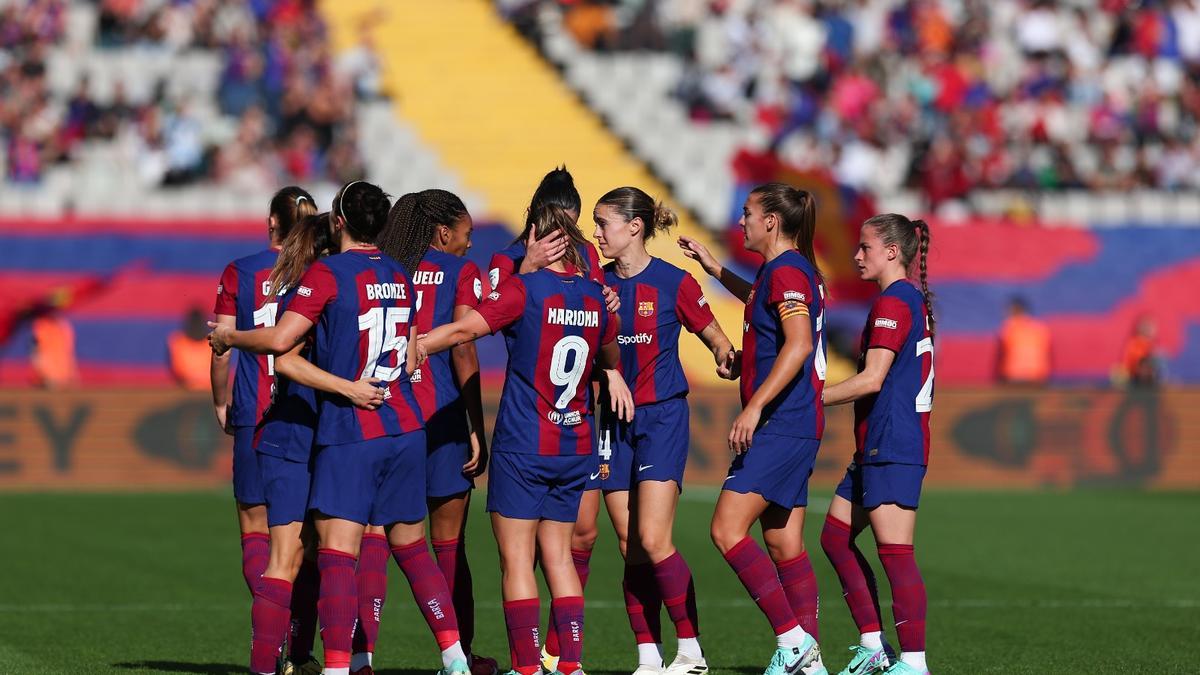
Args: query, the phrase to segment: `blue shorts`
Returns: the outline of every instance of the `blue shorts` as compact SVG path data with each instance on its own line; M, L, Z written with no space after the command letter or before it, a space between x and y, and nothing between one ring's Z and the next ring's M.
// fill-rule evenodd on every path
M637 407L633 422L618 422L614 431L611 425L602 426L598 443L598 480L589 480L589 488L598 487L606 491L629 490L637 483L644 481L674 481L681 490L687 460L690 435L690 414L686 398L678 397ZM611 440L610 448L606 448L606 441Z
M531 520L541 519L562 522L574 522L578 519L579 506L595 455L567 456L547 456L528 454L499 452L492 455L489 475L486 511L509 518Z
M607 491L629 490L631 479L633 456L632 449L621 441L621 426L602 416L598 416L597 431L598 437L595 444L597 451L590 456L589 472L585 486L585 490L601 489Z
M353 521L361 524L385 526L400 522L419 522L426 518L425 475L426 444L424 430L393 436L387 436L369 440L321 447L316 454L309 508L329 516Z
M309 462L296 462L283 458L259 453L257 457L259 471L262 478L267 509L268 526L275 527L304 521L307 513L309 496L312 478L312 468Z
M852 462L848 467L844 477L837 487L836 494L850 502L868 509L872 509L883 504L894 504L913 509L918 507L922 484L927 469L925 465L890 463L868 464L859 464Z
M474 488L474 481L463 474L462 467L470 457L470 447L467 422L460 406L451 406L437 412L427 421L425 429L427 447L426 470L426 499L440 498L461 494Z
M807 506L808 481L812 473L820 440L780 435L759 429L753 436L750 449L733 460L722 489L744 494L749 493L758 494L768 501L786 509Z
M255 426L236 426L234 430L233 461L232 467L234 495L237 502L241 504L254 505L266 503L263 483L259 471L257 456L254 445Z

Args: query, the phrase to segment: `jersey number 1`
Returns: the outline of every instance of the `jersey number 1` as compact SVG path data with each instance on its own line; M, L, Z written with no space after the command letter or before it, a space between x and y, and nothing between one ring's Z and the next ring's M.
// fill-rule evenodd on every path
M278 303L273 302L265 304L254 312L252 316L255 327L273 327L276 323L276 312ZM274 355L267 355L267 373L270 377L274 375Z
M409 323L411 307L377 307L368 310L358 317L359 330L367 333L367 349L366 360L360 378L375 377L388 382L398 379L406 363L408 336L399 330L400 325ZM379 361L382 356L394 352L400 352L399 365L392 367L380 365Z

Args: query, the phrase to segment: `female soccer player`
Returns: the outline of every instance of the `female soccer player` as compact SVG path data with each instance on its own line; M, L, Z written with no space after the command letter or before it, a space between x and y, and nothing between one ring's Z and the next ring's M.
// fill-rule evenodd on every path
M820 275L814 265L815 204L811 194L777 182L756 187L745 201L741 221L746 249L764 256L753 286L721 267L702 245L688 238L679 239L686 255L700 261L705 269L745 303L744 340L740 368L743 411L735 420L728 438L730 449L736 454L716 506L711 527L712 539L770 622L777 637L777 649L765 673L771 675L800 672L825 674L816 640L817 586L802 538L808 484L823 428L821 396L825 372L825 347L822 339L824 296ZM748 533L757 519L770 554L769 559Z
M510 356L494 436L487 505L500 551L504 609L515 673L532 675L540 669L538 648L539 600L533 569L538 554L553 598L552 608L561 649L557 670L565 675L579 673L583 638L583 590L570 555L571 536L591 464L594 442L587 390L594 362L598 360L609 385L615 412L628 421L633 415L631 394L618 372L617 320L606 312L601 286L566 269L583 269L577 251L568 250L564 258L535 273L509 277L478 307L459 320L436 328L421 340L421 350L432 354L498 330L504 330ZM548 205L531 214L539 237L570 227L572 219L560 208Z
M283 675L316 675L322 668L311 656L316 624L318 573L315 560L305 555L306 543L311 537L311 520L306 517L311 479L310 463L317 418L315 396L312 387L343 396L357 406L372 410L383 402L383 391L374 377L352 382L319 370L302 353L307 341L275 360L276 386L273 399L254 435L259 474L262 480L270 537L270 562L253 587L251 673L274 673L280 648L291 624ZM263 306L273 312L272 324L295 298L295 288L305 270L317 259L331 252L328 214L308 215L292 229L284 240L267 282L267 294L273 301Z
M554 169L545 175L535 191L529 206L524 230L509 246L495 253L490 262L489 277L492 289L496 288L511 275L536 271L564 257L569 246L577 252L578 256L568 256L568 261L578 259L582 264L582 273L603 286L604 277L596 249L584 236L577 223L581 210L582 202L572 176L564 166ZM536 238L532 214L543 206L555 206L570 216L571 225L560 232L551 233L544 241Z
M461 639L474 675L494 675L497 669L495 660L475 656L471 650L474 627L473 583L465 549L465 527L474 480L488 465L478 361L474 342L468 342L436 355L412 373L413 390L426 421L427 460L426 467L426 498L430 513L431 538L437 562L448 582L459 623ZM482 296L482 278L478 266L463 257L471 246L473 222L462 200L446 190L431 189L405 195L396 201L378 243L382 251L399 261L411 275L417 295L416 325L419 333L426 333L438 326L461 318L477 306Z
M572 176L564 167L556 168L545 175L535 190L528 208L525 227L520 236L509 246L492 256L489 275L492 289L496 288L511 275L536 271L557 260L563 259L569 272L582 271L583 275L601 284L608 311L615 314L619 308L619 297L605 285L604 274L595 248L584 236L578 225L582 202ZM590 559L598 533L596 526L600 503L599 464L590 473L577 520L571 547L572 559L584 588L590 571ZM552 231L543 239L537 238L533 215L546 207L554 207L564 211L569 220L560 231ZM550 627L541 656L543 666L548 673L557 668L558 650L558 635L552 628L557 623L551 614Z
M254 584L268 564L269 542L266 506L253 447L254 430L270 402L273 383L273 356L245 356L238 359L230 405L229 382L230 354L213 354L210 367L213 398L217 419L222 429L234 436L233 482L241 539L243 577L252 594ZM222 326L244 330L274 324L274 312L264 308L273 298L266 295L267 278L276 260L281 243L295 224L308 215L316 213L315 203L310 195L299 186L287 186L278 191L271 200L267 222L269 249L233 261L225 268L219 283L214 311L216 323Z
M852 615L860 632L860 644L852 647L853 657L841 674L856 675L879 672L897 675L928 674L925 656L926 591L913 551L917 507L929 456L929 421L933 400L934 373L933 358L934 319L927 282L927 256L930 240L929 225L897 214L883 214L868 219L861 228L859 248L854 258L862 279L877 282L882 292L873 304L863 332L858 374L823 391L826 406L854 402L856 451L829 509L820 542L838 575ZM891 665L883 637L873 574L853 539L868 525L874 533L879 556L892 589L894 619L902 653L899 661ZM918 278L920 289L909 279Z
M469 673L445 579L433 562L424 539L424 478L425 444L423 421L409 382L416 334L413 322L415 295L407 275L401 265L378 250L373 243L385 223L390 205L384 192L375 185L357 180L344 186L334 200L329 224L340 252L314 263L302 277L293 300L274 327L245 332L218 327L210 338L216 351L236 347L259 353L281 354L292 350L315 325L314 358L318 368L348 380L375 376L385 383L384 404L374 411L356 410L342 397L321 392L318 396L317 450L309 508L314 511L319 542L318 561L321 574L319 613L325 650L326 674L349 674L352 635L357 614L356 563L365 526L383 525L393 554L405 575L442 651L443 673L458 675Z
M631 386L638 415L632 424L602 425L601 436L602 487L610 517L621 541L626 541L624 587L627 609L638 645L639 665L635 675L663 672L658 612L664 602L677 631L679 649L676 657L665 673L698 675L708 670L699 642L695 591L689 567L672 542L672 528L688 452L689 428L688 386L678 355L680 326L698 335L713 354L717 366L725 368L734 349L707 304L698 283L690 274L646 252L646 241L676 225L676 214L636 187L620 187L601 196L594 209L595 237L604 256L614 260L605 267L607 283L616 289L621 301L619 341L623 376Z

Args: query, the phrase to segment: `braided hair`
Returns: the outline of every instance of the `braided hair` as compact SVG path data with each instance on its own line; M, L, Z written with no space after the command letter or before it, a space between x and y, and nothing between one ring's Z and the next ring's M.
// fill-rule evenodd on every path
M446 190L428 189L417 193L408 193L398 198L389 212L386 225L377 238L377 244L383 252L400 262L410 276L415 272L440 226L450 227L468 213L465 205L457 195Z

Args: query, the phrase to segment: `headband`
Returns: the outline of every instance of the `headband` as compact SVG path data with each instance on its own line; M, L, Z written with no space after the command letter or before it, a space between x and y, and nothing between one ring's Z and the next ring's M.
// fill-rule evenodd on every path
M344 213L343 202L346 194L351 186L357 183L364 182L360 180L349 182L345 187L343 187L338 200L338 211L343 220L347 220Z

